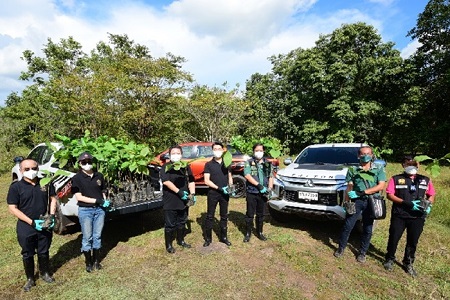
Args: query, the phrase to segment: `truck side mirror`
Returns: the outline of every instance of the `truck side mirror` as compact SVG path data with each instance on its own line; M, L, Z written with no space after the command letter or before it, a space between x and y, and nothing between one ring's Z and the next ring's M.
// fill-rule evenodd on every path
M289 157L283 160L285 161L283 162L286 166L292 163L292 158Z

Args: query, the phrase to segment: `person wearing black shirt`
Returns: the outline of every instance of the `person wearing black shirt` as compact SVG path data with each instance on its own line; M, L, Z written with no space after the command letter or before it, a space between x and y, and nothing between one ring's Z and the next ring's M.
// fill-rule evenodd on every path
M170 162L165 163L161 169L160 175L163 186L163 208L165 220L165 245L168 253L174 253L175 249L172 244L175 232L176 234L177 244L185 248L192 247L184 241L185 232L185 228L188 216L188 208L187 204L190 196L195 203L195 183L190 166L184 167L181 165L182 149L179 145L169 148Z
M220 241L224 243L228 246L232 246L227 237L228 207L230 194L229 186L233 183L230 169L224 166L222 156L224 152L223 144L219 142L216 142L211 146L215 157L205 164L204 177L205 183L209 188L207 196L207 212L204 224L204 242L203 246L206 247L210 245L212 241L212 230L215 211L218 203L220 208L220 220L219 224L220 228Z
M86 271L90 272L95 269L100 270L102 267L100 260L101 236L104 224L105 216L105 209L110 207L110 201L106 199L105 192L106 188L104 178L102 174L93 170L93 157L89 152L84 152L79 156L78 161L81 170L73 177L71 190L78 202L78 217L80 222L82 234L82 241L81 250L85 257Z
M22 255L25 272L27 277L27 281L23 288L26 291L30 291L31 287L35 286L34 273L35 269L34 260L34 255L37 251L39 269L41 277L45 282L50 283L54 281L49 272L49 250L52 240L52 232L51 230L54 226L54 216L56 208L56 199L53 185L44 186L40 186L38 179L38 165L36 161L27 158L20 163L20 170L23 176L22 180L14 183L10 186L7 197L7 201L10 212L18 218L16 229L18 241L22 249L21 253ZM39 219L41 215L45 215L48 211L49 200L50 198L50 206L51 224L45 229L44 220Z

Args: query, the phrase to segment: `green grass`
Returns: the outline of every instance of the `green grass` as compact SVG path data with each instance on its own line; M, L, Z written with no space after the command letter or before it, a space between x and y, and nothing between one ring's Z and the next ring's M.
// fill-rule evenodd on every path
M206 210L205 197L199 196L198 203L190 211L192 231L185 239L194 246L187 250L176 246L177 252L171 256L164 250L163 229L163 218L160 210L108 222L104 230L104 251L103 270L89 274L84 271L84 261L80 254L81 234L77 231L60 236L54 235L51 251L51 261L56 282L49 285L38 279L37 284L28 294L21 291L25 278L15 231L15 218L10 215L5 204L0 216L3 225L0 229L0 299L82 299L87 298L110 299L390 299L450 299L450 215L450 205L448 200L450 169L444 168L440 177L433 180L438 192L433 210L427 222L418 247L416 267L420 277L412 279L397 264L392 272L386 272L382 266L388 235L389 217L377 223L366 263L362 265L355 262L354 252L359 246L359 236L355 233L350 237L349 246L341 259L334 259L333 255L342 224L334 222L318 222L303 220L282 224L272 221L268 217L264 228L269 240L265 243L252 236L250 243L243 243L245 199L231 199L230 206L229 238L233 245L229 248L218 242L217 234L213 234L213 244L207 248L202 247L201 223ZM0 196L5 200L10 176L2 176L0 180ZM402 169L392 163L387 169L389 177ZM404 237L398 248L397 257L402 258L404 245Z

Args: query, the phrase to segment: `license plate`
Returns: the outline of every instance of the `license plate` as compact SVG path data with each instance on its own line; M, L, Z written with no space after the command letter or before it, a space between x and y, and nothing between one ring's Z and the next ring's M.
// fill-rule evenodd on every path
M302 200L313 201L317 201L318 199L318 193L306 192L299 192L298 197Z

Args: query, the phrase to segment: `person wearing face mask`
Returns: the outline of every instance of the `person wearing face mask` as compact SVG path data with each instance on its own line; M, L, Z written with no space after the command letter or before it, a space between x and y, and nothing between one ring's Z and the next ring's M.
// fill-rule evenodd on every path
M44 186L40 186L38 178L38 166L37 162L31 159L25 159L20 164L20 170L23 176L22 180L15 182L10 186L7 197L8 208L11 213L18 218L16 229L18 242L22 249L21 253L27 281L23 288L28 292L35 284L35 271L34 256L37 252L40 275L45 282L50 283L55 280L50 276L49 255L49 250L52 240L52 229L54 225L54 216L56 209L56 202L55 191L53 185ZM44 220L39 219L40 215L44 215L48 212L49 198L50 200L50 213L52 218L52 222L48 228L43 228Z
M243 242L249 242L253 227L253 219L256 212L256 235L261 241L266 241L267 239L263 234L264 210L266 203L268 199L268 195L273 188L273 172L272 165L268 160L264 158L264 145L258 143L253 146L253 157L244 163L244 177L246 178L247 182L246 198L247 208L245 219L246 225L246 231Z
M182 148L179 146L174 146L169 149L170 161L163 164L160 173L161 181L163 184L163 207L165 223L165 227L164 231L166 251L169 253L175 253L175 249L172 244L176 233L177 244L185 248L191 248L190 244L186 243L184 239L186 224L188 217L188 208L187 203L190 196L195 201L195 182L190 166L185 167L181 166L178 170L173 165L179 163L182 157Z
M72 179L72 186L71 191L76 197L78 205L78 216L81 227L82 236L81 251L84 255L85 259L86 271L90 273L94 270L99 270L103 268L100 262L100 249L102 245L101 237L105 218L105 209L109 208L111 204L106 198L105 192L106 188L105 181L102 173L93 170L93 157L89 152L84 152L79 156L78 161L80 170Z
M417 272L414 270L413 265L415 258L415 254L419 238L423 230L426 218L430 211L435 199L435 190L430 178L417 173L419 168L419 163L410 156L406 156L403 161L402 165L404 172L394 176L390 179L386 190L387 198L393 202L391 214L387 251L383 265L386 270L391 271L394 265L397 246L400 239L406 229L407 234L403 260L403 266L406 272L412 276L417 276ZM425 208L422 199L427 199L430 203Z
M354 227L358 219L362 216L363 232L361 236L361 242L360 249L356 258L358 262L363 263L366 261L366 254L369 248L372 234L374 220L371 216L371 209L368 202L368 195L377 194L385 188L386 176L384 168L372 162L373 154L371 147L364 146L359 149L358 157L361 164L357 167L349 167L346 177L347 187L343 201L351 201L355 203L356 212L351 215L347 214L340 236L338 249L334 252L334 256L338 258L342 256L347 244L350 234ZM363 177L370 177L372 180L368 180Z
M203 246L206 247L210 245L212 241L212 233L214 214L218 203L219 204L220 214L220 220L219 224L220 230L220 241L228 246L232 246L227 237L228 207L230 195L229 185L230 187L233 182L230 167L225 167L222 157L224 152L223 144L219 142L214 142L212 148L214 155L213 159L205 164L204 177L205 183L209 188L207 196L207 212L204 224L204 242Z

